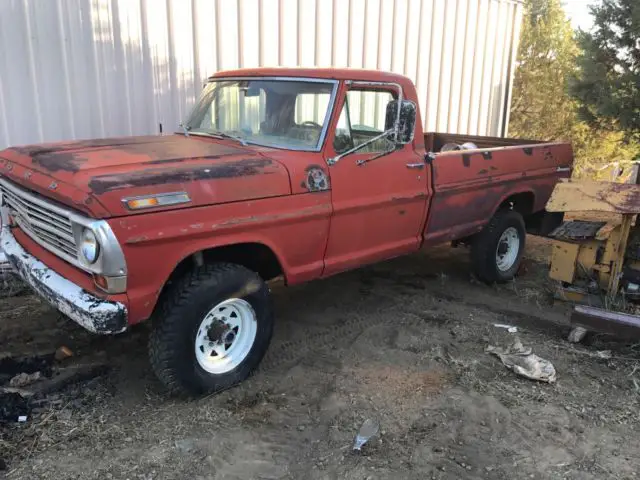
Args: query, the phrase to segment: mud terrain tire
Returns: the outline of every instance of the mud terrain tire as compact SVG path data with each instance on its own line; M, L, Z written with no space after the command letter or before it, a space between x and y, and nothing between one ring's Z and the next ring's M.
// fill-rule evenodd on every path
M216 263L195 268L174 285L154 315L149 342L149 357L153 371L170 393L182 395L197 395L220 392L237 384L247 378L256 368L265 354L272 335L273 325L273 313L269 289L262 279L255 273L240 265L224 263ZM223 304L239 300L242 309L253 313L251 332L246 348L248 352L235 367L227 371L212 372L204 369L196 351L203 326L203 321ZM231 331L220 320L214 320L223 326L221 336ZM216 344L225 348L226 340L221 340ZM241 337L236 329L237 338Z
M518 271L525 246L526 231L522 215L514 210L505 210L497 212L483 229L474 239L471 246L471 258L476 276L481 280L488 283L503 283L512 280ZM504 248L508 249L506 254L500 255Z

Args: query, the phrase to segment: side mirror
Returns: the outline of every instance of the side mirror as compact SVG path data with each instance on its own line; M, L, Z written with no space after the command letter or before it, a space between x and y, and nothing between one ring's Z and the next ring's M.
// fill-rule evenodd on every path
M385 130L395 130L396 124L396 120L398 120L397 138L394 138L395 143L400 144L412 143L414 137L417 109L414 102L407 100L397 101L395 100L388 103L386 108L385 125ZM400 114L398 119L398 107L400 103Z

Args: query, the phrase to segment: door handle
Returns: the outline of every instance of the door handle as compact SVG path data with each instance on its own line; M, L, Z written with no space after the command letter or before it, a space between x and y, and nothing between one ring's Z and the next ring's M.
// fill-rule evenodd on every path
M408 163L406 164L407 168L414 169L423 169L425 165L425 164L421 162L419 163Z

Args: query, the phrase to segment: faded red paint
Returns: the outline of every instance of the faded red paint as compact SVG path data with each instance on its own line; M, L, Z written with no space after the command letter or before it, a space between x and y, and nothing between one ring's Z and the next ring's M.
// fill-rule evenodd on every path
M126 304L131 324L148 319L167 280L180 261L202 250L241 243L260 243L276 255L288 284L295 284L418 250L423 246L462 238L480 230L504 201L514 194L533 194L533 213L543 209L558 178L569 174L556 172L558 167L571 167L572 151L568 144L546 144L479 137L424 134L418 121L413 143L361 166L355 162L373 155L357 152L330 166L326 160L335 156L332 137L350 80L400 83L406 98L417 103L415 88L407 77L375 71L339 69L256 69L222 72L214 77L269 76L324 78L340 80L335 106L321 152L299 152L251 145L243 146L232 140L176 135L93 140L11 148L0 153L0 173L25 187L90 216L107 219L123 248L128 268L127 294L108 297ZM19 232L15 235L23 247L57 272L91 292L105 298L94 285L90 276L59 259ZM127 210L121 201L125 197L186 190L192 203L134 212ZM482 150L436 154L432 162L425 162L426 151L437 150L444 141L474 141ZM424 168L407 167L424 162Z
M558 179L568 176L568 172L557 172L558 167L571 167L573 157L570 144L555 143L549 144L531 145L527 147L513 146L464 152L456 151L437 154L432 164L435 180L436 193L432 199L425 237L426 243L433 244L457 239L478 232L504 201L515 194L530 193L533 197L532 213L543 210Z
M243 147L232 141L211 139L193 136L170 135L106 139L13 148L3 151L2 156L16 167L9 171L0 164L0 173L20 183L29 179L32 188L63 203L99 218L140 214L126 209L121 198L139 195L141 191L152 192L186 191L191 197L191 206L196 206L286 195L291 193L289 174L284 166L258 149ZM23 172L34 172L30 179L24 177ZM55 189L49 188L53 181L57 184ZM94 200L98 205L93 208L89 206Z

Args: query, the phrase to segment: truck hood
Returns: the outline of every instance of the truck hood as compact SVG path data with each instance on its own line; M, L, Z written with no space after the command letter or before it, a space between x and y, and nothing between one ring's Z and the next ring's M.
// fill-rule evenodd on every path
M193 136L169 135L101 139L8 148L0 153L0 173L25 187L97 217L107 217L145 213L152 209L129 211L122 203L123 198L173 192L186 192L191 199L191 203L153 209L153 211L224 203L286 195L291 193L289 174L282 164L250 147L243 147L232 141Z

